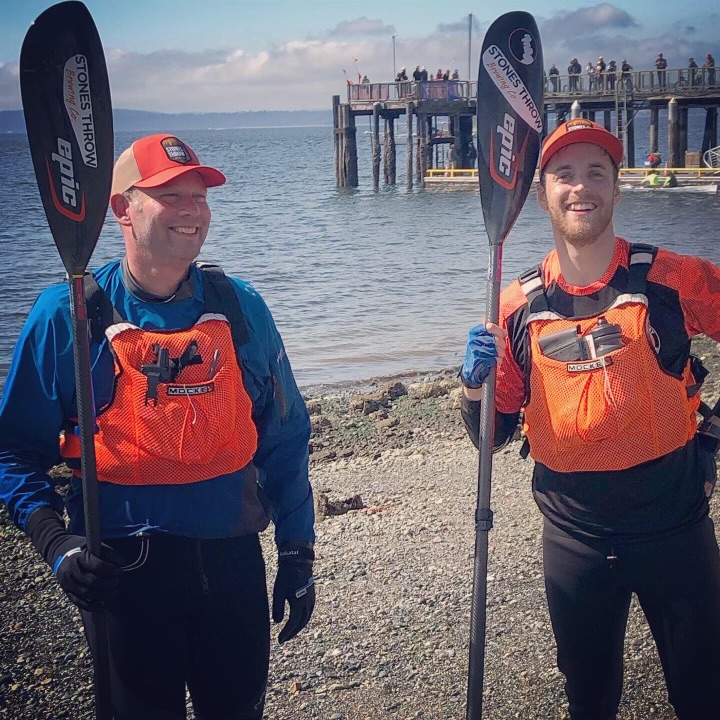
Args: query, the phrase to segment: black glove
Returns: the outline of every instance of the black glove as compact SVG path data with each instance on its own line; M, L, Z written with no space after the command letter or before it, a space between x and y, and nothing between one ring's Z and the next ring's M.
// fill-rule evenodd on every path
M316 595L312 573L314 554L312 546L307 543L289 543L278 547L278 568L273 591L272 618L275 623L281 622L285 614L285 602L287 601L290 607L289 617L278 638L280 644L291 640L308 624L313 612Z
M101 545L101 558L91 555L86 546L86 538L68 533L62 520L51 508L41 508L33 513L28 521L27 530L35 546L53 570L61 587L71 601L82 610L94 612L102 611L102 604L113 597L117 592L119 585L123 560L114 550L106 545Z

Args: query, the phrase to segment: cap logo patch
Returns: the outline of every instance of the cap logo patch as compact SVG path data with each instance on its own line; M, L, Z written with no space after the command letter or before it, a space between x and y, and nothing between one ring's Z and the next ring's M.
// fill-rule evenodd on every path
M595 127L591 122L583 119L575 119L567 122L566 127L566 131L569 132L574 130L587 129Z
M162 140L161 144L166 153L168 158L172 161L181 164L185 164L191 161L191 157L184 144L178 139L174 137L169 137Z

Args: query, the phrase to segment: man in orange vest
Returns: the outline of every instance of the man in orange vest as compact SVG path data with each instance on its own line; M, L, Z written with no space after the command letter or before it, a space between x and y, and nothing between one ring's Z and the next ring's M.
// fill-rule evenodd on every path
M463 384L462 415L472 441L478 443L481 386L491 367L497 363L495 449L511 440L522 409L527 452L534 458L533 494L544 517L543 546L546 593L557 646L558 667L565 676L571 720L610 720L616 717L622 690L624 633L632 594L636 593L656 641L671 701L679 720L705 720L718 715L716 683L720 668L720 555L708 509L716 478L715 454L720 437L712 418L697 431L698 390L706 371L690 353L690 338L702 332L720 342L720 269L709 261L627 241L614 234L613 209L619 201L618 168L624 153L619 139L594 122L577 118L561 125L544 142L540 163L539 205L549 214L556 248L539 265L523 275L502 292L499 324L479 325L471 330L461 377Z
M196 261L209 231L211 216L207 189L226 183L221 171L201 163L191 147L170 134L141 137L117 159L110 205L125 242L125 256L95 271L86 281L96 422L96 449L102 556L91 555L85 545L69 301L66 285L52 286L41 293L21 333L0 406L0 494L14 522L27 533L55 573L62 589L87 620L89 611L103 611L107 619L113 713L115 720L185 719L187 686L197 716L209 720L260 720L263 714L270 648L270 627L264 563L258 535L273 520L278 551L278 570L273 590L272 619L278 623L288 616L278 638L281 643L292 639L309 621L316 600L313 578L313 502L308 476L309 417L269 309L252 285ZM64 459L76 474L63 501L47 472Z

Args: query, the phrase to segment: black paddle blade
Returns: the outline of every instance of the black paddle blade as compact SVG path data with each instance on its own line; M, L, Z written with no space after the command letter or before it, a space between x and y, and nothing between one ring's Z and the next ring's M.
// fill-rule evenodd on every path
M97 241L106 215L110 190L114 155L111 100L106 66L100 38L93 20L84 4L73 1L54 5L40 15L29 29L23 42L20 60L20 77L22 101L30 148L40 193L52 234L65 268L71 276L84 273Z
M480 193L485 223L491 244L501 244L511 229L521 210L531 186L538 159L542 130L543 96L544 83L542 50L537 26L533 16L525 12L511 12L501 16L489 28L484 39L479 67L477 94L477 122Z

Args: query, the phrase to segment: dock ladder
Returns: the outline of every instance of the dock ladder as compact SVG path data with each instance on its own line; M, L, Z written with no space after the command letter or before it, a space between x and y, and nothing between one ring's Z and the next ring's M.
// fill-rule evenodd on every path
M720 146L717 146L706 151L703 156L703 161L706 166L710 168L720 168Z

